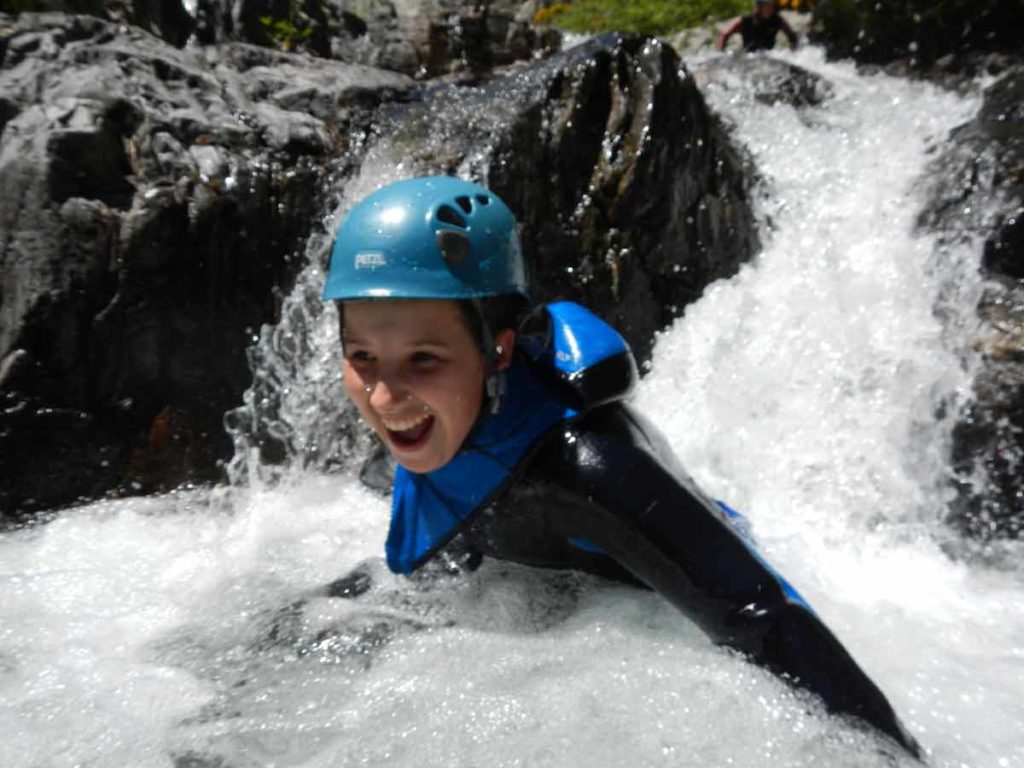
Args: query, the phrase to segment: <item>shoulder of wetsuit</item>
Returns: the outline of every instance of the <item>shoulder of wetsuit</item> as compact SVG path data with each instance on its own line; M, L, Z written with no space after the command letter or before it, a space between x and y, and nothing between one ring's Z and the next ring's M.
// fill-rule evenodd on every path
M634 502L640 497L631 486L635 482L643 483L644 474L657 466L659 473L672 479L676 486L701 507L720 520L726 519L719 506L702 492L682 466L664 435L653 423L626 403L614 401L592 409L560 430L554 431L537 455L535 474L548 475L560 485L573 487L576 491L625 515L632 515Z
M556 463L562 464L569 463L586 469L586 463L577 456L580 451L589 454L595 459L600 459L607 445L616 445L642 449L652 453L660 453L652 444L651 437L660 438L660 433L650 432L648 422L624 402L612 402L590 410L572 421L563 429L556 432L558 439L550 441L559 445L558 449L565 454Z
M638 377L636 363L629 345L617 331L586 308L572 302L564 301L545 305L535 329L522 333L517 344L519 359L525 362L539 380L557 400L566 404L578 413L584 413L599 406L626 399L634 388Z

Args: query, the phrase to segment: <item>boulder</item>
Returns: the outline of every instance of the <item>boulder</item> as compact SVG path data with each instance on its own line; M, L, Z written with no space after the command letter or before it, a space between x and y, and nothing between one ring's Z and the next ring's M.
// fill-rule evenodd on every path
M975 119L953 131L948 149L935 161L930 204L921 216L921 225L940 232L942 243L969 238L982 244L982 270L987 282L978 310L980 326L973 343L978 371L973 386L973 399L954 431L954 466L957 482L957 497L951 512L951 523L977 538L1007 537L1020 538L1024 533L1024 312L1024 67L1016 67L986 89L983 105Z
M796 108L817 107L833 96L833 86L829 81L809 71L775 58L762 55L737 55L726 57L714 57L700 62L694 69L695 80L702 89L712 84L725 90L736 89L750 90L755 100L766 105L785 104Z
M349 141L377 102L409 90L414 83L403 75L236 44L196 52L179 50L143 32L86 16L23 14L16 19L0 17L0 93L4 93L0 142L0 466L0 510L13 515L111 493L152 491L221 477L218 462L230 456L231 444L222 427L223 412L238 403L251 378L245 350L261 324L275 321L281 297L299 266L312 222L322 213L325 182L346 172L352 162Z

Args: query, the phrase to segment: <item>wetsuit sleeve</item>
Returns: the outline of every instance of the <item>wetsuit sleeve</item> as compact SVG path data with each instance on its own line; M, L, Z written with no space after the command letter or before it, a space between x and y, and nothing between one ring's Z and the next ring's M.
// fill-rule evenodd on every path
M718 47L720 50L724 50L730 37L741 32L742 24L742 18L737 18L720 34L718 41Z
M737 650L795 683L819 695L829 710L857 716L889 735L917 757L918 746L899 721L888 701L819 618L738 534L719 509L689 481L658 432L625 407L617 406L592 413L563 441L563 482L574 484L576 495L587 502L572 510L565 508L578 534L604 550L639 579L655 589L700 626L714 642Z

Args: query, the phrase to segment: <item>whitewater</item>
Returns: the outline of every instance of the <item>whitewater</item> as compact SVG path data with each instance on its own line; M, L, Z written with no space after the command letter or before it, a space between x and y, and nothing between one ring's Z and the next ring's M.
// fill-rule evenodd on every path
M387 574L382 559L389 500L362 486L352 470L329 474L294 464L266 484L255 471L244 485L93 504L0 537L0 764L6 768L215 768L380 766L886 766L914 764L873 735L824 713L815 700L710 642L657 595L583 576L486 561L475 574L411 581ZM954 416L970 394L972 309L981 291L978 243L943 249L913 225L924 203L924 175L950 129L974 115L979 100L884 74L863 75L810 49L777 55L830 81L834 95L816 108L762 104L740 79L718 78L704 92L761 172L756 203L764 247L735 277L714 283L660 338L634 403L662 427L687 468L707 491L747 514L764 555L798 588L887 695L935 767L1024 767L1024 580L1018 558L975 557L942 522L950 497L948 452ZM282 384L303 408L321 402L309 421L333 424L322 403L325 391L342 407L336 338L328 315L321 323L324 349ZM342 207L379 184L412 171L379 151L343 196ZM324 596L323 586L358 566L373 576L373 589L355 601Z

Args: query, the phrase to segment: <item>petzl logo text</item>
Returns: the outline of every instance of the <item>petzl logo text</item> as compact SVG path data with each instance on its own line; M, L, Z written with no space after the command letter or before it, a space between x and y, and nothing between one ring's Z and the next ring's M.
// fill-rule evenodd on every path
M355 269L371 269L386 266L387 261L384 253L379 251L365 251L359 252L355 255Z

